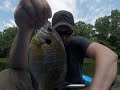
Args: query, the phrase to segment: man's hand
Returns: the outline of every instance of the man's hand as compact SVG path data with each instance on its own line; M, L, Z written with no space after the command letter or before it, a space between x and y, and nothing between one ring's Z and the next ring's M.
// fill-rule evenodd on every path
M48 19L49 18L52 16L51 9L49 5L46 0L21 0L15 11L14 17L15 19L15 21L18 27L22 30L27 30L25 31L29 30L38 29L42 27L46 22Z

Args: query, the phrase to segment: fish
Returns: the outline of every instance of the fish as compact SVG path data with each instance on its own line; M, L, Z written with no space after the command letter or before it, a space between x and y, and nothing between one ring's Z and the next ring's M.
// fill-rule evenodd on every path
M32 38L29 48L29 65L32 74L38 85L38 90L54 90L55 87L60 87L62 84L64 82L67 70L66 59L66 53L64 45L62 41L62 40L59 35L52 27L50 22L47 22L41 29L37 31L37 32Z

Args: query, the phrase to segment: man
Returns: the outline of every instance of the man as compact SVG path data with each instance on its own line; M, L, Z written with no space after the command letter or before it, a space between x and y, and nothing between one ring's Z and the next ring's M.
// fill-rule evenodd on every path
M95 63L95 71L94 78L91 85L90 86L89 90L109 90L111 85L113 82L116 76L117 70L117 55L111 50L105 46L102 45L94 42L90 42L90 41L84 38L78 37L74 37L71 35L74 30L74 21L73 16L70 12L62 10L55 13L52 19L52 24L53 28L57 31L60 36L61 37L65 47L67 55L67 65L68 69L65 81L72 83L84 83L84 81L82 77L83 61L84 57L87 56L93 59Z
M95 63L95 71L94 78L90 86L89 85L89 90L109 90L112 84L116 77L117 69L117 54L105 46L102 45L94 42L90 42L89 40L82 38L78 37L74 37L71 35L74 30L74 21L73 17L71 13L66 11L61 11L54 14L52 22L53 27L58 33L62 39L66 50L67 56L67 61L68 71L65 80L70 83L84 83L81 74L82 76L82 66L84 57L87 56L93 59ZM47 19L51 17L51 10L49 5L46 0L21 0L15 12L15 21L19 29L17 33L16 38L14 42L10 51L9 59L10 61L10 67L13 69L22 72L20 71L25 71L28 67L28 53L30 40L32 32L36 29L38 29L40 28L46 23ZM31 90L33 89L29 87L29 89L27 88L21 89L24 90ZM20 83L25 83L23 82L25 78L22 78L23 79ZM19 81L21 81L19 79L21 79L22 75L20 78L18 77L17 77ZM27 81L25 84L27 85ZM24 88L24 85L22 84L22 85ZM26 73L21 74L23 75L24 74ZM18 76L20 75L18 74L17 74Z

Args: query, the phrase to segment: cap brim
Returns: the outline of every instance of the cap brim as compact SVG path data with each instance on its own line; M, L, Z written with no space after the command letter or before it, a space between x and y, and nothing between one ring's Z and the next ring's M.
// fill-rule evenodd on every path
M63 25L65 25L69 27L70 28L72 28L70 29L74 31L74 26L68 23L64 22L60 22L56 24L52 27L55 29L60 26Z

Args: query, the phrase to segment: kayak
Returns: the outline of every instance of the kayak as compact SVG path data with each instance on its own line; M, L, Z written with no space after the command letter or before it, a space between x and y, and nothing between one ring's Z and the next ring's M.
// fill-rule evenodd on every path
M85 84L90 84L92 82L93 78L87 75L83 74L82 76L85 82Z
M83 84L70 84L65 87L66 88L82 88L88 85L92 82L93 78L87 75L83 74L82 76L84 80L85 83Z

